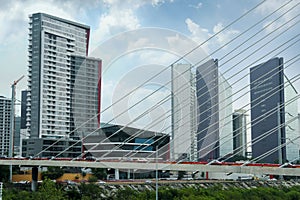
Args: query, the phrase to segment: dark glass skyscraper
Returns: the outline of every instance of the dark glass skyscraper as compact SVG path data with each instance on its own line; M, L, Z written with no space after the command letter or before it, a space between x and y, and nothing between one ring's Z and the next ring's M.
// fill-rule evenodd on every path
M196 85L197 107L197 142L198 160L210 160L225 156L232 153L233 149L232 130L232 114L231 87L219 71L217 60L210 60L196 68Z
M25 90L21 92L21 129L26 129L26 122L27 106L27 90Z
M252 144L252 153L253 159L265 153L269 155L259 160L262 162L274 163L280 161L279 156L282 155L282 161L292 161L299 158L299 139L300 135L298 131L298 126L296 118L298 113L298 108L297 101L295 99L297 92L288 78L285 76L284 71L283 58L274 58L250 69L251 105ZM276 148L280 145L282 145L281 152ZM271 153L266 153L273 150L275 150Z
M285 142L285 129L281 127L281 136L278 136L279 132L277 127L279 126L278 121L279 119L281 124L285 122L284 92L284 81L283 62L283 58L275 58L256 66L250 69L251 109L252 153L252 157L255 158L275 148L280 144ZM271 163L278 162L278 151L276 151L259 161ZM282 150L282 155L284 161L286 158L285 146ZM279 112L277 111L278 105L282 105ZM267 137L263 137L263 135L269 133ZM258 141L259 137L263 139ZM281 141L277 140L281 137Z

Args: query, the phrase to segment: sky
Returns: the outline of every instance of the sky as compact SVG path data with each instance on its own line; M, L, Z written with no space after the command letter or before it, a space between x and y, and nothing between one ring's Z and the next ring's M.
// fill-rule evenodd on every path
M263 1L260 0L121 0L96 0L92 1L68 0L51 0L47 1L35 0L14 1L0 0L0 94L7 97L11 96L11 84L23 75L26 77L17 84L17 97L20 101L20 91L27 89L28 51L28 16L34 13L41 12L89 25L91 30L89 55L103 59L102 100L102 110L118 100L124 94L136 86L159 70L169 65L193 48L202 43L226 27L226 29L211 39L187 57L178 62L196 64L207 56L219 60L220 70L232 85L233 92L237 94L234 98L234 110L243 107L249 100L249 94L239 98L238 94L249 91L248 87L241 89L249 83L249 68L276 56L284 57L284 61L288 61L298 55L300 47L298 35L300 31L300 26L296 17L300 12L299 0L289 2L280 0L267 0L254 10L236 22L230 25L234 21ZM161 98L169 95L170 86L167 82L167 75L162 75L160 79L156 79L133 93L126 101L127 106L132 105L155 89L165 85L163 89L158 92L144 104L148 106L157 103ZM300 74L299 60L290 65L285 65L287 68L285 72L289 79ZM103 115L102 119L107 121L120 113L121 106L117 106ZM168 112L168 106L160 106L143 121L151 121L151 114ZM144 110L143 104L128 114L127 118L132 119ZM297 90L300 90L297 80L294 84ZM163 120L159 126L165 126ZM242 46L234 51L240 44Z

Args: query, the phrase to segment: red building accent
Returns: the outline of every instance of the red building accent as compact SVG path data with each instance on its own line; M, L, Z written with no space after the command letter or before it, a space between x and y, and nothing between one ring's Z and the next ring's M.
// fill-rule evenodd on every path
M87 39L86 44L86 56L88 56L89 44L90 33L90 29L87 29L87 34L86 41Z

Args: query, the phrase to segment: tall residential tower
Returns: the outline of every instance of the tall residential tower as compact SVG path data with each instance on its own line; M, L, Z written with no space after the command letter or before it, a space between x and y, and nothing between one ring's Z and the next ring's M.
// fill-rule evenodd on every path
M194 76L191 71L191 64L176 64L172 66L172 127L171 158L176 160L177 159L184 159L195 160L197 159L196 132L196 108L195 85L195 81Z
M51 139L66 138L77 138L98 127L99 123L99 116L93 117L100 112L100 90L101 60L87 57L89 44L90 30L89 26L42 13L35 13L30 16L29 29L29 73L27 97L27 129L31 139L44 138ZM82 127L82 123L87 121L92 117L97 120L91 120Z
M8 156L9 147L10 133L10 123L11 105L11 99L6 98L2 96L0 96L0 114L1 112L0 119L0 155L4 155Z

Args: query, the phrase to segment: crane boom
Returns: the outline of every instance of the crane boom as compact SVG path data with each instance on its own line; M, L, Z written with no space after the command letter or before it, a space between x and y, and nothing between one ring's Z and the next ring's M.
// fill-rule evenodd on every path
M25 76L23 74L18 80L14 81L13 85L17 85L18 82L22 80Z

